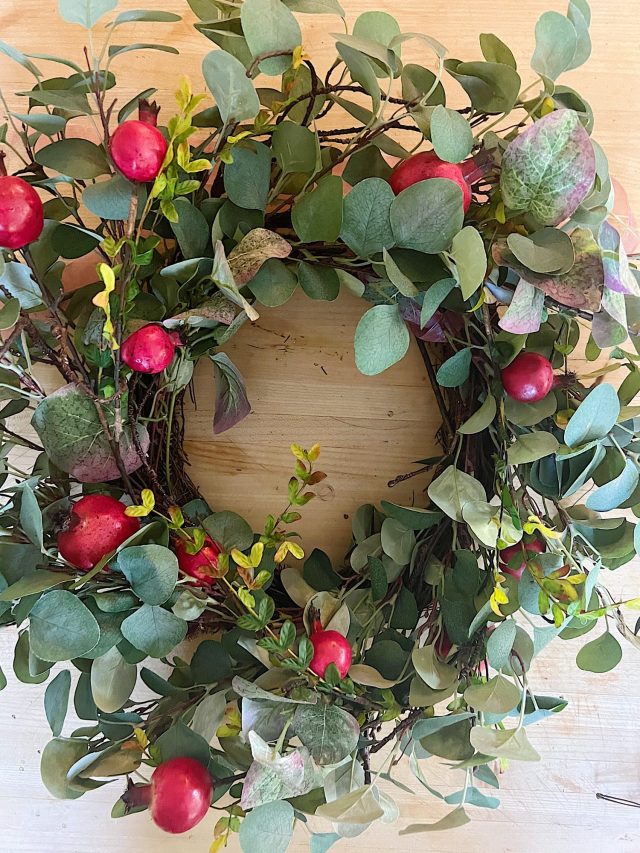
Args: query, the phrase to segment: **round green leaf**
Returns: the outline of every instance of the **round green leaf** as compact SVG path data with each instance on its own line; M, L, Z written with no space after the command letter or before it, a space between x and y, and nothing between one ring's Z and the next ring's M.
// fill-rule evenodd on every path
M241 18L243 33L254 58L268 52L281 51L292 53L294 48L302 43L301 31L297 20L281 0L244 0L241 9ZM284 73L291 65L291 55L265 59L259 63L260 72L273 76Z
M567 17L555 11L547 11L539 19L535 27L536 47L530 66L541 75L554 81L562 73L571 67L577 46L577 33L575 27Z
M618 641L608 630L600 637L586 644L577 655L576 662L580 669L593 672L602 673L612 670L620 661L622 657L622 649Z
M121 625L121 630L124 637L136 648L152 657L159 658L163 657L174 649L186 637L187 623L162 607L145 604L138 610L126 618Z
M477 290L484 281L487 270L487 258L482 238L478 231L471 226L466 226L454 236L451 247L450 254L456 266L457 276L464 299L470 298Z
M44 698L44 705L46 717L54 737L58 737L61 734L68 707L69 694L71 683L71 673L67 670L63 670L57 674L47 687Z
M495 714L505 714L517 706L521 697L521 692L515 684L502 675L498 674L485 683L472 685L465 690L464 697L467 704L476 709L485 712Z
M234 547L244 551L253 544L253 533L249 524L239 515L230 511L222 511L211 515L204 519L202 523L205 530L225 551L231 551Z
M207 85L214 97L223 121L228 124L254 118L260 110L260 103L256 92L251 82L247 77L244 65L232 55L223 50L215 50L206 55L203 61L203 74Z
M104 655L94 660L91 669L91 690L94 702L101 711L108 713L113 713L121 709L124 704L129 698L135 686L137 675L137 667L125 661L117 647L113 647Z
M69 660L81 656L92 649L100 640L100 631L96 619L78 597L65 590L54 590L43 595L36 603L31 611L29 632L31 649L41 660L52 661Z
M268 307L277 307L287 302L294 292L298 284L298 280L291 268L278 259L273 258L266 261L248 284L249 288L259 302Z
M299 238L304 242L334 242L340 233L343 215L342 211L343 201L342 179L338 176L328 175L321 180L313 191L304 195L297 201L292 210L292 223Z
M358 724L353 716L337 706L320 703L316 705L298 705L293 720L293 728L297 737L309 750L315 762L320 765L334 764L341 761L354 750L357 745L360 732Z
M366 258L394 245L394 236L391 228L390 213L394 195L389 184L381 178L369 177L357 183L344 199L344 207L341 239L359 256Z
M401 316L397 305L376 305L368 310L359 321L355 335L355 360L358 368L364 375L375 375L385 370L403 358L409 348L410 334Z
M412 185L400 193L393 201L390 215L392 231L398 246L432 254L448 250L455 235L461 230L463 223L462 190L455 182L440 178L432 178Z
M162 604L169 598L175 587L178 577L178 560L174 553L169 549L159 545L151 544L128 547L119 552L117 560L117 567L125 576L140 599L147 604L157 605Z
M67 772L88 750L86 741L66 738L54 738L45 747L41 755L40 771L43 783L49 792L55 797L61 799L75 799L80 797L85 791L67 781Z
M435 152L443 160L453 163L458 163L465 159L470 153L473 145L473 134L469 122L458 112L438 104L433 111L430 124L431 138Z
M272 853L286 853L293 831L295 816L293 807L286 801L276 801L258 806L251 810L241 822L239 834L240 844L244 853L264 853L265 849Z
M337 298L339 293L340 283L336 270L330 267L326 267L300 262L298 266L298 278L301 286L306 295L313 299L320 300L332 301Z

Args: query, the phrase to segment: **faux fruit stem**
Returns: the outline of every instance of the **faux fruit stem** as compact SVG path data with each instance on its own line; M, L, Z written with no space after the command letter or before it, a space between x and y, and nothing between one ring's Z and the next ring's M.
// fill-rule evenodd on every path
M125 809L127 813L132 810L138 808L148 808L151 800L152 792L152 787L151 783L135 784L129 778L127 788L121 799L125 805Z

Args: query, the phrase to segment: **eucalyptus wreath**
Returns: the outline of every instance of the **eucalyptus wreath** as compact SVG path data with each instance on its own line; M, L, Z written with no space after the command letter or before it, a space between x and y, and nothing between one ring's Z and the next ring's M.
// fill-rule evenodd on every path
M200 32L217 46L203 60L203 76L214 101L180 83L175 114L163 125L148 88L123 106L117 103L115 69L129 50L178 51L174 45L117 43L130 24L178 22L171 12L115 10L116 0L59 0L62 18L87 30L86 63L0 48L35 78L16 112L2 96L6 114L0 137L15 173L0 175L1 400L0 624L18 627L13 670L22 683L48 683L43 702L53 737L41 754L42 781L55 797L74 799L117 779L128 784L112 810L115 818L144 809L167 832L187 831L215 809L214 851L237 832L244 853L286 850L296 823L307 826L313 853L399 815L392 794L397 763L406 760L423 793L452 807L443 819L408 826L401 834L460 827L474 808L496 808L494 761L538 759L528 726L565 708L561 697L537 695L528 678L531 661L550 643L597 632L576 654L580 669L606 673L623 655L614 631L639 644L622 611L640 603L613 599L601 580L640 552L638 438L640 274L625 251L626 223L614 215L612 183L587 100L556 78L588 59L590 11L585 0L571 0L567 13L545 12L536 25L535 81L523 89L513 52L493 33L480 36L483 61L453 60L432 36L403 32L386 12L364 12L350 30L337 0L189 0ZM185 395L191 393L194 363L209 360L217 387L213 432L228 429L251 411L242 377L221 346L263 307L283 306L299 286L311 300L334 300L343 287L369 303L355 331L355 361L365 375L377 374L403 358L415 338L440 411L439 454L416 470L433 472L424 506L364 505L353 515L353 546L340 566L318 548L306 557L294 527L326 475L316 467L320 448L295 445L285 508L268 516L259 533L237 514L207 505L189 476L183 445ZM306 54L296 12L334 16L336 59L321 73ZM429 781L431 761L449 761L457 791L441 794ZM83 256L92 259L81 287L65 287L65 270ZM469 101L459 110L447 105L445 75ZM85 724L63 735L72 684L74 709ZM590 372L572 373L572 355L584 345ZM27 412L37 435L21 435L12 419ZM33 450L31 471L16 468L15 449ZM178 648L188 635L195 649L187 661ZM426 63L403 62L410 49Z

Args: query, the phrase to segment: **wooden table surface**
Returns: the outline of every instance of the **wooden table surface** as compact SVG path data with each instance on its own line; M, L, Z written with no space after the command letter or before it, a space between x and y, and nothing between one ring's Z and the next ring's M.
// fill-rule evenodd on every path
M350 515L363 501L386 498L406 502L426 486L419 477L389 492L387 481L430 453L438 420L417 352L381 377L359 377L353 364L352 335L364 307L357 300L343 295L335 303L314 303L297 296L282 310L264 310L255 328L245 328L227 348L245 376L253 410L243 424L214 440L211 433L213 379L204 364L197 375L197 408L188 414L188 445L194 477L215 508L234 508L256 524L282 503L290 468L289 443L320 441L332 491L310 507L301 528L307 551L320 544L337 557L349 541ZM445 811L437 802L394 789L402 820L336 846L336 851L441 851L515 853L578 851L585 853L635 853L640 850L640 811L595 799L596 791L640 801L640 740L637 735L637 708L640 701L640 657L626 644L622 664L609 675L582 673L572 661L580 640L547 648L533 669L532 682L539 693L560 693L571 702L563 713L534 727L530 735L543 760L538 764L513 764L503 777L500 810L472 810L475 821L454 833L397 838L397 830L408 822L436 819ZM0 849L9 853L180 853L207 852L215 819L206 819L192 834L176 838L161 835L143 814L115 822L108 815L119 792L119 781L73 802L53 800L42 786L38 772L39 753L49 737L41 701L45 686L20 686L9 669L15 635L9 630L0 632L0 657L10 682L0 698ZM636 110L640 105L640 65L637 61L640 21L635 0L593 0L593 54L589 64L564 78L587 98L596 113L595 136L608 153L612 172L625 187L633 208L640 212ZM448 46L452 57L480 59L477 34L494 31L510 45L522 65L525 83L536 18L549 7L565 8L548 0L489 0L472 4L467 0L343 1L351 19L372 6L395 13L403 30L427 32ZM212 45L190 27L193 17L185 1L155 0L152 7L185 13L183 24L133 25L129 41L161 41L179 46L182 59L154 53L130 53L114 67L120 81L120 104L146 86L157 86L168 109L181 73L191 76L195 88L202 88L201 59ZM80 59L83 31L56 18L53 0L0 0L0 38L26 51L52 53ZM320 69L326 66L338 20L302 17L306 48ZM3 91L15 108L10 93L26 88L23 70L0 54L0 80ZM638 564L614 572L608 585L616 595L639 595ZM453 790L448 769L435 765L430 779L437 788ZM298 853L307 849L306 832L301 828L291 849ZM139 8L137 0L127 0L120 7Z

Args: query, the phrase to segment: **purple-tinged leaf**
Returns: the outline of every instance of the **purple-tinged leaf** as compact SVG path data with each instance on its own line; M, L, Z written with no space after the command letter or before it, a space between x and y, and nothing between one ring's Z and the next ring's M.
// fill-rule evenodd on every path
M421 307L418 303L411 299L401 297L398 301L398 303L402 317L415 337L425 341L439 343L446 342L447 338L441 324L443 313L441 310L437 310L427 322L423 328L421 328Z
M593 145L576 112L565 109L556 111L540 119L513 140L504 153L500 183L504 202L511 209L531 213L541 225L556 225L567 219L587 196L593 185L596 173L596 163Z
M594 340L601 349L622 344L627 338L627 314L624 294L605 289L603 293L601 310L593 315L592 332Z
M225 353L216 353L211 359L214 365L216 388L215 409L214 413L213 428L215 434L221 433L229 429L240 421L250 413L251 407L246 392L243 377Z
M527 281L561 304L570 307L595 312L599 310L601 302L604 282L604 271L600 248L594 239L590 230L583 228L576 228L570 236L575 250L575 263L569 272L554 276L536 273L530 270L518 261L508 247L504 239L496 241L492 249L494 260L501 266L508 267Z
M516 334L523 334L537 332L540 326L544 309L544 292L523 279L521 279L517 286L508 309L499 321L500 327L506 331Z
M82 482L99 482L117 479L120 473L108 441L103 432L94 401L82 390L75 385L67 384L41 400L33 415L31 422L40 439L49 459L59 468ZM135 471L142 463L132 439L130 425L124 424L119 443L120 454L124 467L128 473ZM149 436L146 428L137 424L137 438L142 451L146 452L149 445ZM102 402L103 411L108 424L113 427L114 417L113 404ZM126 401L122 407L126 412Z
M605 288L623 294L640 296L640 288L629 268L627 256L618 231L606 220L602 224L598 236L598 241L603 253L604 281Z

